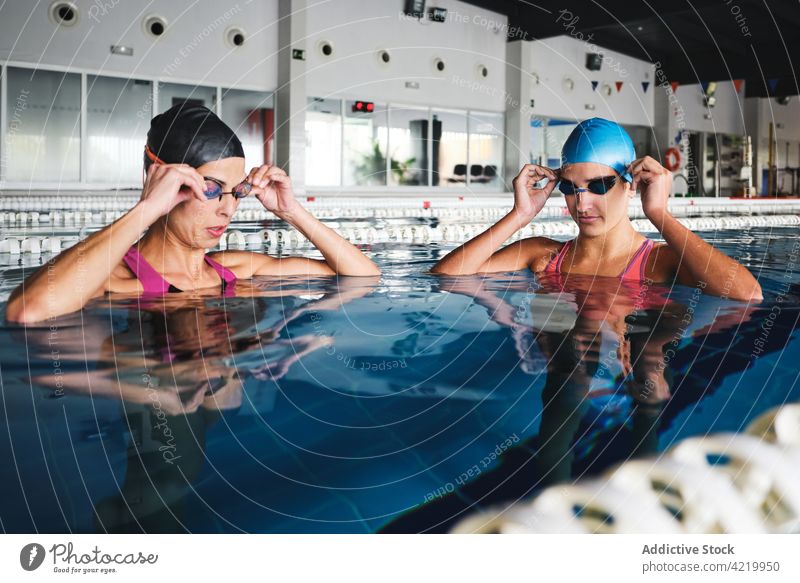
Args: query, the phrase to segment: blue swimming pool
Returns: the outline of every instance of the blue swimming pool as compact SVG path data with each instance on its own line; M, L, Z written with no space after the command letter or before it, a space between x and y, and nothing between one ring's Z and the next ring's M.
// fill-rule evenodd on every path
M0 529L7 532L441 532L471 511L529 496L554 483L595 474L624 459L661 452L683 437L717 431L739 431L761 412L780 404L800 401L797 379L800 343L795 336L800 305L799 240L794 227L701 233L758 275L766 300L756 306L709 296L700 289L628 289L611 282L554 282L524 272L486 277L438 278L425 273L450 247L388 243L367 248L384 270L380 280L315 278L261 279L243 287L235 299L182 294L161 305L141 305L133 298L98 301L79 314L26 328L4 324L0 331L0 450L6 474L0 486ZM23 277L19 267L6 266L2 274L2 302Z

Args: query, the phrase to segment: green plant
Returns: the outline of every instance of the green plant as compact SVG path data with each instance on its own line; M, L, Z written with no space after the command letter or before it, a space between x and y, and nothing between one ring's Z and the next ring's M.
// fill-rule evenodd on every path
M404 184L406 180L406 175L409 169L417 159L413 157L403 161L398 161L393 158L390 160L391 170L396 182L399 184Z
M354 167L354 174L356 179L359 184L372 185L386 185L386 159L377 141L373 141L372 147L369 153L362 155L360 162L356 163Z
M373 140L372 146L369 152L361 155L361 159L353 166L354 175L358 184L369 185L386 185L386 158L381 150L380 145L377 141ZM398 184L404 184L406 180L406 175L409 169L417 159L413 157L403 161L397 160L393 158L390 159L390 166L393 177Z

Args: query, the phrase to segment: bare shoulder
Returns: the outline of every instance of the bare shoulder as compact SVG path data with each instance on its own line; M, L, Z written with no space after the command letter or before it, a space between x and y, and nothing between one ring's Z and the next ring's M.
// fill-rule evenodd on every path
M680 258L676 252L666 243L658 243L653 246L645 266L645 277L657 282L663 282L672 281L679 272L680 264Z
M120 262L111 272L107 281L104 286L95 296L103 295L105 293L137 293L143 290L142 284L124 262Z
M560 252L565 243L561 242L545 237L532 237L521 240L520 242L525 244L525 248L526 252L530 258L530 269L535 272L543 271L552 258Z
M246 251L234 250L225 250L211 253L208 254L208 257L229 269L240 279L250 279L260 268L270 263L278 260L266 254Z

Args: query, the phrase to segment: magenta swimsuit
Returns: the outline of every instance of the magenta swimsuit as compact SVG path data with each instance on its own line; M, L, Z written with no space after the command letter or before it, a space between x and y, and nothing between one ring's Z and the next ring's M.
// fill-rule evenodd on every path
M142 284L144 294L161 294L182 291L165 280L145 259L134 245L128 251L123 259L128 266ZM236 282L236 277L234 273L206 255L205 260L220 275L223 295L232 295Z
M126 264L143 285L142 297L146 299L142 307L161 309L162 307L152 300L166 293L180 292L182 291L165 280L146 260L139 252L136 246L132 246L123 258ZM232 271L205 255L205 260L220 275L222 296L227 297L235 295L236 276ZM166 345L159 349L162 362L170 362L176 359L176 353L171 349L175 343L171 334L167 333Z

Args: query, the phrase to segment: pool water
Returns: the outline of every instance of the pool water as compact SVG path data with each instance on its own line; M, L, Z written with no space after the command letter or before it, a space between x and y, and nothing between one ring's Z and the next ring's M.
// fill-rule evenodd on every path
M659 454L684 437L722 431L740 431L757 415L777 405L800 401L796 378L800 346L795 336L800 295L800 276L794 271L800 243L794 228L770 228L700 234L728 254L737 257L759 277L766 299L755 305L708 296L700 288L620 287L617 280L540 278L523 272L457 278L428 276L427 271L450 248L433 245L380 244L367 249L384 270L381 278L263 278L237 286L237 298L179 293L158 304L127 297L96 301L80 313L26 328L5 323L0 330L0 447L6 475L0 486L0 529L10 532L443 532L471 511L529 497L548 485L594 475L629 457ZM13 266L2 271L2 305L23 274Z

